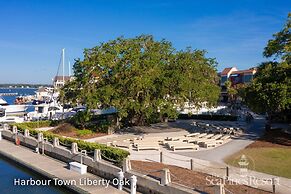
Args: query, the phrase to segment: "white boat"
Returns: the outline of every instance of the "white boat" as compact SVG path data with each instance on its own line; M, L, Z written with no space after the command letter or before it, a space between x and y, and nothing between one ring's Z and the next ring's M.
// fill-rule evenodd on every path
M9 105L0 95L0 108L6 109L5 110L7 116L16 115L23 115L25 114L28 107L27 105Z
M20 123L24 122L24 118L23 117L13 116L7 116L4 108L0 108L0 123Z
M27 114L28 118L28 119L33 120L52 119L55 114L58 113L63 113L63 107L59 105L59 104L54 101L50 103L42 103L35 105L34 106L34 111Z

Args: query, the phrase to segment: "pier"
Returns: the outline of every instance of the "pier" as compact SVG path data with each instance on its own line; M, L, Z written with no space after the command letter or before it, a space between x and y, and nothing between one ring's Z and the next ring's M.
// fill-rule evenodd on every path
M47 156L38 154L27 148L20 146L16 146L15 144L3 139L0 142L0 155L17 163L43 176L49 180L53 183L57 182L58 186L63 186L78 193L104 193L119 194L126 193L125 191L121 191L111 185L102 184L96 185L92 185L88 184L89 179L90 180L101 183L108 180L102 178L98 176L88 173L82 175L68 169L67 164L51 158ZM12 185L16 182L11 181Z

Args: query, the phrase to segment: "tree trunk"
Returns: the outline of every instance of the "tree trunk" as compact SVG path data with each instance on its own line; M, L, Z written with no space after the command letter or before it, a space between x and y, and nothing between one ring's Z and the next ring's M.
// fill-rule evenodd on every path
M268 119L265 125L265 130L267 131L271 130L272 117L272 113L270 111L268 114Z

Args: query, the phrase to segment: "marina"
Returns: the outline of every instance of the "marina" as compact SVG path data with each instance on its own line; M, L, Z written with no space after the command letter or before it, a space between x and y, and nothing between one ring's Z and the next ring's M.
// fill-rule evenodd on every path
M246 0L242 1L165 0L155 1L103 1L99 0L89 1L52 0L48 1L24 0L1 1L0 14L1 18L0 45L0 194L287 194L291 194L291 12L291 1Z
M0 96L17 96L19 94L17 93L0 93Z

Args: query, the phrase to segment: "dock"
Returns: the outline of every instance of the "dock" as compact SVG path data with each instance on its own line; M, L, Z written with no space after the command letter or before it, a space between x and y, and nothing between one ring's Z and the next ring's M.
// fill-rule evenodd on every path
M19 94L17 93L0 93L0 96L17 96Z
M102 184L103 185L92 185L84 184L84 180L93 180L101 182L105 179L95 175L88 173L82 175L68 169L67 164L44 155L38 154L27 148L21 146L17 146L13 143L3 139L0 142L0 156L4 157L17 163L39 174L48 179L53 180L58 180L58 183L65 183L64 181L73 183L72 180L76 180L76 184L72 184L62 185L68 189L78 193L96 193L125 194L126 192L118 189L111 185L107 186ZM11 184L14 184L13 180L11 180Z

